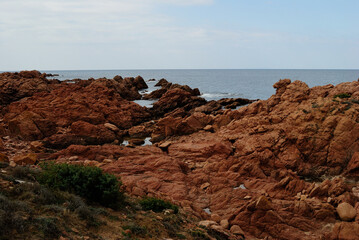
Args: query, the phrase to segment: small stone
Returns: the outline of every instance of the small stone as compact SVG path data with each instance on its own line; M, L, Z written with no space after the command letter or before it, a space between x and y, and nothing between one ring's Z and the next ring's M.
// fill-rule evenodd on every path
M132 194L138 196L144 196L145 194L145 193L141 188L135 187L132 189Z
M129 139L129 144L132 145L136 146L143 145L145 143L144 139L131 139L130 141Z
M207 228L211 226L212 225L216 225L218 224L214 221L210 220L205 220L201 221L197 224L200 226L206 227Z
M262 196L257 200L256 205L256 209L264 210L268 210L272 209L272 207L270 201L264 196Z
M119 129L116 125L109 123L105 123L104 125L106 128L115 132L118 132L119 130Z
M9 163L10 167L16 167L17 165L14 161L10 161L10 165Z
M172 209L167 209L165 210L164 211L164 215L169 215L174 214L174 210Z
M104 158L103 163L112 163L114 161L111 159L105 159Z
M13 161L17 164L35 164L37 160L37 155L33 153L29 153L29 154L22 155L18 155L14 156Z
M244 200L248 200L252 198L252 197L248 195L244 197Z
M229 221L226 219L224 219L220 221L220 225L225 229L228 229L229 225Z
M131 234L132 233L130 229L126 229L125 231L124 229L125 234Z
M172 143L171 141L166 141L162 143L157 146L163 150L167 150L168 148Z
M243 235L244 237L244 233L242 229L237 225L233 225L230 229L230 232L236 235Z
M210 186L210 183L207 182L203 184L199 187L204 190Z
M162 221L164 219L160 216L156 216L156 219Z
M70 158L69 156L69 161L75 161L79 159L79 157L77 156L71 156Z
M42 142L38 141L32 141L30 144L30 149L35 152L41 152L43 150L44 146Z
M354 207L348 203L344 202L339 204L336 210L341 220L345 221L349 221L353 220L356 216L357 213Z
M212 125L208 125L204 127L203 130L211 132L214 132L214 129Z
M217 214L212 214L211 216L211 220L212 220L218 223L221 221L221 217Z

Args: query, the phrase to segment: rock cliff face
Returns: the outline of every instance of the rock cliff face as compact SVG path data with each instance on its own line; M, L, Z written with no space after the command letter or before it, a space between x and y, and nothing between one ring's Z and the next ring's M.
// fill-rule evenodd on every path
M50 92L45 91L9 105L4 120L9 132L29 140L40 139L50 148L64 148L51 154L40 155L47 159L55 159L60 162L95 165L120 176L127 191L134 195L143 196L147 195L166 198L180 205L184 211L210 221L202 223L215 229L231 233L239 239L241 235L249 239L358 239L359 213L359 82L354 82L310 88L303 82L285 79L275 83L276 94L266 100L258 101L237 110L220 110L218 106L234 104L232 99L208 103L184 88L167 88L151 111L125 99L122 90L105 80L96 80L74 84L65 83ZM115 141L126 135L136 137L151 137L156 144L131 148L117 145ZM3 150L9 147L8 141L3 141ZM161 85L165 86L169 83L161 80Z

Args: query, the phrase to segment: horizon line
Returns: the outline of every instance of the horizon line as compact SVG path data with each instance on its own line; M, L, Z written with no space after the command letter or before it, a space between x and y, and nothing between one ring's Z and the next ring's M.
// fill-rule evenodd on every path
M39 69L41 70L36 69L10 70L0 70L1 73L6 72L32 71L35 70L40 72L55 71L147 71L156 70L154 71L163 70L359 70L359 67L358 69L346 68L162 68L164 69L158 68L140 68L138 69L130 68L128 69Z

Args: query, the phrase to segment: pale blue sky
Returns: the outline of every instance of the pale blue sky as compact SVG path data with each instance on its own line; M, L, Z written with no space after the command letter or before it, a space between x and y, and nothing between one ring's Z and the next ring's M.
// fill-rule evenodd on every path
M134 69L221 68L256 69L260 68L291 69L295 68L326 69L359 69L359 1L353 0L191 0L0 0L0 71L28 69L54 70L67 69Z

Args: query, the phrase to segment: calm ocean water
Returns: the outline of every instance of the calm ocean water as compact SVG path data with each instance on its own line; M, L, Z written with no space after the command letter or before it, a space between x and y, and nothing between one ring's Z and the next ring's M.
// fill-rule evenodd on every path
M78 78L83 79L87 79L91 77L98 78L103 77L112 78L116 75L120 75L123 77L134 77L139 75L143 77L146 81L150 79L154 79L158 80L164 78L173 83L186 84L193 88L199 88L203 97L209 100L216 100L227 97L239 97L253 99L266 99L276 92L272 85L280 79L288 78L292 80L300 80L306 82L310 87L329 84L338 84L342 82L357 81L359 77L359 70L216 70L211 70L91 70L65 71L47 70L42 72L56 74L60 74L57 79L62 80ZM149 91L153 90L155 82L148 82L149 87Z

